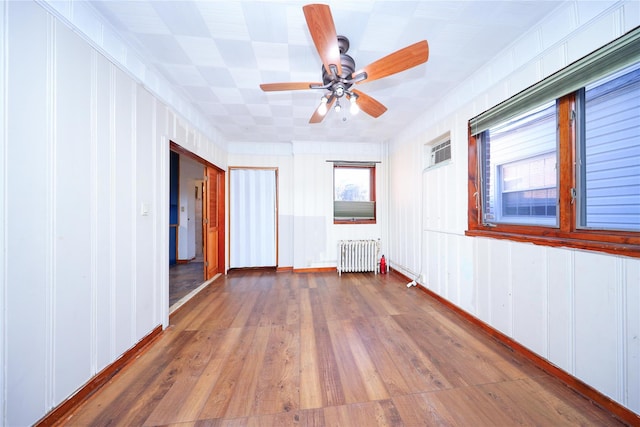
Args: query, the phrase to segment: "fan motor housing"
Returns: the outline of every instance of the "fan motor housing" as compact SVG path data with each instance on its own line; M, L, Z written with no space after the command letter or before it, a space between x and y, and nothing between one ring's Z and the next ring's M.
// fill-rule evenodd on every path
M342 69L342 73L335 78L332 73L328 72L322 64L322 77L324 86L333 83L329 89L337 96L340 97L344 94L344 89L349 89L353 83L344 82L347 79L351 79L352 75L355 70L355 61L351 56L346 54L350 46L350 43L347 37L340 35L338 37L338 45L340 53L340 60Z
M342 73L339 77L346 79L351 78L352 73L355 71L355 62L352 57L346 54L341 54L340 57L341 59ZM333 81L332 74L327 72L323 64L322 69L322 73L323 83L325 84L329 83Z

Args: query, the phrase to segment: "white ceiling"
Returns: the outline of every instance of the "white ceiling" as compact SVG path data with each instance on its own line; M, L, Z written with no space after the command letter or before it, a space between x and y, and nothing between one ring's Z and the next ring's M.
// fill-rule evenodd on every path
M147 65L165 77L177 92L202 113L228 142L275 142L332 140L362 142L389 140L440 100L483 64L495 56L559 5L559 1L391 1L342 0L329 1L338 34L348 36L351 46L348 53L356 60L356 68L360 68L397 50L424 39L429 43L430 55L427 63L387 78L358 85L358 89L385 105L389 110L376 120L362 112L352 117L345 108L341 113L329 112L321 124L308 124L310 117L319 104L323 92L317 90L264 93L259 87L260 83L283 82L321 82L321 63L308 30L302 7L310 1L134 1L92 0L91 3L120 36L147 61Z

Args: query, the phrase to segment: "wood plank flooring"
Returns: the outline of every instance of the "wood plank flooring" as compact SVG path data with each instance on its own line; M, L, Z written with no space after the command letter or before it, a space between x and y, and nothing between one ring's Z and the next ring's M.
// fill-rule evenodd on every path
M169 267L169 306L171 307L199 286L204 282L204 262L197 261L183 264L176 264Z
M524 425L549 426L590 425L611 426L623 424L465 321L416 288L406 288L404 280L394 275L315 273L280 273L260 271L236 271L219 278L173 315L170 326L137 361L127 367L85 402L63 425L190 426L408 426L436 425L457 426L501 426Z

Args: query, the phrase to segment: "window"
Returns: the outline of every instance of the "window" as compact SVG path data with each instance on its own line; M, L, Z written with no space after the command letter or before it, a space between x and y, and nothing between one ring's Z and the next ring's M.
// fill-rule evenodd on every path
M358 163L336 162L334 165L334 223L375 223L375 164L371 163Z
M640 257L640 29L637 29L469 121L469 210L467 235L492 237L550 245L595 250Z
M556 225L557 221L557 175L556 171L557 155L555 103L552 102L507 122L486 130L481 135L482 159L481 166L481 180L483 184L483 192L486 196L483 206L483 218L486 223L510 223Z

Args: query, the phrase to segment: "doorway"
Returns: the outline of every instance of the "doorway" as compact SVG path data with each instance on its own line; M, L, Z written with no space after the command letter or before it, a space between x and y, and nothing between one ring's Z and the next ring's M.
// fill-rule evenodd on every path
M224 171L171 141L170 146L170 185L169 210L170 214L169 263L169 308L176 308L199 291L207 281L224 272L225 264L224 252L218 249L225 246L224 219L225 202L224 195Z
M230 197L229 201L230 249L230 268L277 267L277 237L278 233L277 212L278 199L277 194L277 168L253 168L229 167L229 187Z

